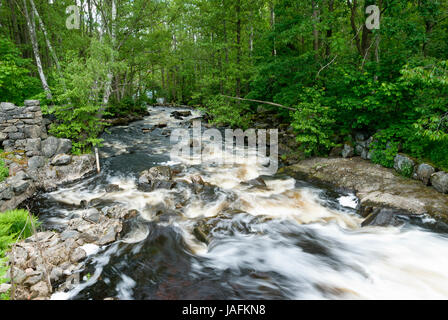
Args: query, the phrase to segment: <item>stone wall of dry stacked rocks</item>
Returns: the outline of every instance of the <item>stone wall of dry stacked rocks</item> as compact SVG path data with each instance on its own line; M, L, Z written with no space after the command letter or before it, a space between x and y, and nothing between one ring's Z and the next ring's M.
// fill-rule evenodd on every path
M27 100L24 107L18 107L11 103L3 102L0 105L0 144L2 149L7 152L20 151L24 151L27 157L40 156L41 140L47 138L47 134L43 119L39 101L37 100Z

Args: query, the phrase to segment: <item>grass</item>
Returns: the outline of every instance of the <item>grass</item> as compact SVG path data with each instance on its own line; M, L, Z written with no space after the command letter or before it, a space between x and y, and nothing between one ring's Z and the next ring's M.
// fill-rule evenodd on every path
M0 161L0 182L4 181L9 175L9 170L5 163L1 158Z
M14 242L20 239L24 239L31 236L33 233L33 228L28 211L21 209L16 209L0 213L0 284L9 281L4 277L8 270L6 253ZM9 294L0 294L0 300L9 300ZM36 216L32 216L33 222L36 228L39 226Z

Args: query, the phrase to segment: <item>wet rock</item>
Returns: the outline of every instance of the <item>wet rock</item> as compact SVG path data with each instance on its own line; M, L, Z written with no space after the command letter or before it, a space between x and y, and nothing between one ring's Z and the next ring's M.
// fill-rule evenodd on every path
M431 175L436 172L435 171L434 167L424 163L423 163L419 165L416 170L415 177L416 179L421 181L426 185L428 185L430 183Z
M100 221L101 215L99 211L95 208L89 208L91 209L87 209L83 214L82 218L87 221L94 223L99 223Z
M46 190L46 191L55 189L59 185L79 180L86 176L95 172L96 170L96 164L95 157L92 153L79 156L72 156L72 160L69 165L59 166L46 166L44 170L40 170L35 173L33 179L38 182L39 186Z
M172 172L170 167L166 166L157 166L145 171L141 172L138 182L137 188L141 191L146 192L150 192L156 189L163 188L167 189L171 189L175 186L175 182L171 181L172 179Z
M71 238L73 239L77 239L79 236L79 232L75 230L67 229L60 234L60 236L62 241L64 241Z
M183 120L184 117L188 117L192 115L191 111L175 111L171 113L171 116L179 120Z
M53 265L59 265L64 262L68 260L69 255L64 243L62 243L58 245L47 249L44 254L47 261L49 263Z
M166 166L157 166L144 171L140 174L139 181L141 183L147 183L153 180L171 180L172 178L172 172L170 167Z
M85 230L85 231L81 233L80 238L81 239L85 241L87 243L96 243L94 242L98 241L99 237L96 233L94 229L88 229L90 230Z
M258 178L247 181L248 184L254 187L268 188L265 182L262 177L256 177Z
M347 144L345 144L341 154L342 154L342 157L345 158L353 157L354 155L354 148L351 146Z
M108 228L104 236L101 237L98 242L99 245L105 245L113 242L116 240L117 232L113 226L112 226Z
M56 166L60 166L67 165L71 163L72 158L70 155L64 154L59 154L55 156L51 162L51 165Z
M29 274L27 274L27 279L22 283L26 286L28 286L30 287L34 285L43 280L44 276L43 272L35 271L33 271Z
M44 281L42 281L38 283L31 287L31 291L32 297L44 297L48 296L50 292L47 283Z
M105 191L109 193L116 192L121 190L119 186L115 184L110 184L105 187Z
M362 222L361 226L363 227L368 226L397 226L401 224L401 223L397 218L397 210L390 209L386 208L376 208L373 212L368 215L366 219Z
M163 128L167 127L167 124L165 123L159 123L161 124L157 124L156 123L155 128Z
M406 156L405 155L397 154L394 159L394 169L399 173L405 176L410 177L411 177L414 171L414 168L415 164L413 160Z
M139 213L137 210L133 209L134 210L130 210L122 217L125 219L131 219L136 217L140 214Z
M82 260L86 258L87 255L85 250L79 247L78 246L70 255L70 261L75 264Z
M54 282L56 282L60 280L63 276L63 270L62 268L55 266L57 267L53 267L51 272L50 275L50 280Z
M193 233L197 240L204 243L208 245L209 244L209 240L206 234L201 227L202 226L197 226L193 228Z
M444 193L448 193L448 173L441 171L440 171L431 175L431 180L430 178L431 183L435 189L439 192Z

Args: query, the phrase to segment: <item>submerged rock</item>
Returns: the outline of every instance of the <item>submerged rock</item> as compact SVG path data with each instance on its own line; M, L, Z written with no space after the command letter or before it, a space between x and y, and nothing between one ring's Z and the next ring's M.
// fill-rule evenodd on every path
M110 184L105 187L105 191L108 193L116 192L121 190L119 186L115 184Z
M371 226L397 226L401 224L401 223L397 218L397 210L390 209L386 208L376 208L373 212L368 215L361 225L362 227Z

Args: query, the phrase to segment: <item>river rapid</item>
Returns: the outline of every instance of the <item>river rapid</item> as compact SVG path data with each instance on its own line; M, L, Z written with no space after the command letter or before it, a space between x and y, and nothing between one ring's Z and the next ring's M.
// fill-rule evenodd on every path
M358 200L353 194L333 191L284 175L269 175L263 166L242 162L234 165L193 164L181 159L170 159L170 130L187 126L188 120L199 115L198 110L183 120L177 120L170 116L171 112L182 109L150 107L150 116L126 126L111 128L103 137L105 141L101 153L102 173L52 192L37 195L38 213L45 229L61 231L69 219L82 214L81 200L94 201L100 210L118 204L140 211L139 215L127 225L121 239L112 244L90 251L85 267L80 276L81 282L70 291L54 293L52 299L102 299L114 297L121 299L448 299L448 233L435 227L438 223L429 217L415 218L403 217L400 227L361 227L362 218L357 214ZM181 170L174 179L188 181L197 176L214 186L197 193L179 182L174 189L158 189L151 192L141 192L136 188L139 172L160 165L169 165ZM261 176L267 187L256 187L246 182ZM110 184L120 185L121 190L107 193L104 188ZM207 231L208 241L198 237L198 226ZM151 129L161 123L166 123L168 127Z

